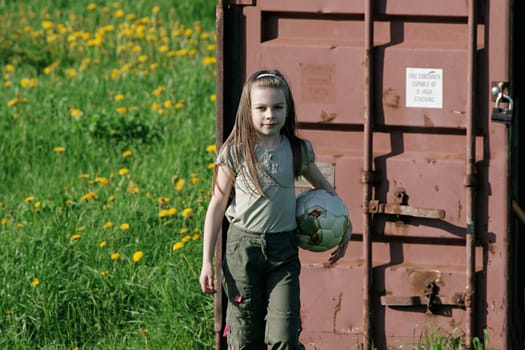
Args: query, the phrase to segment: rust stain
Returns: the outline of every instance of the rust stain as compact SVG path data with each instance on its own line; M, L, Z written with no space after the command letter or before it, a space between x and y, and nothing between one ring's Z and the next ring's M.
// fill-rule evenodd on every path
M333 332L335 335L336 331L336 319L338 314L341 310L342 297L342 293L340 293L337 299L335 297L333 300L335 304L334 306L333 319Z
M434 125L434 124L431 118L430 118L426 115L424 115L424 126L427 127L433 127Z
M388 88L388 89L384 91L382 99L383 105L394 108L398 108L399 106L399 102L400 96L394 92L396 91L391 88Z
M326 111L322 110L320 116L320 121L324 123L334 121L332 120L336 119L337 115L336 113L327 113Z

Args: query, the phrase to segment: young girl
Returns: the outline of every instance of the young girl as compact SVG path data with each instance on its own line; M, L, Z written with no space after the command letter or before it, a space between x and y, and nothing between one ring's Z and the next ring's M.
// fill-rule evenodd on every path
M218 154L211 198L205 219L202 268L200 276L201 289L206 293L215 293L213 258L217 237L225 214L230 224L227 234L226 249L223 261L223 285L228 301L226 318L229 350L267 350L267 343L273 349L286 350L305 349L299 342L299 334L301 329L299 280L300 266L296 237L295 198L294 180L302 174L316 188L323 188L335 195L334 189L321 173L314 161L314 152L310 143L296 136L296 118L293 98L288 84L279 71L258 71L251 76L244 85L233 129ZM328 260L332 264L344 256L351 234L350 229Z

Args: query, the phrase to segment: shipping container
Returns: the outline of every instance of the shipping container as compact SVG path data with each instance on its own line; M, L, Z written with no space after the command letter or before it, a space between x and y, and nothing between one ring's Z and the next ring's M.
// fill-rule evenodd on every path
M519 37L525 33L524 3L517 0L220 0L217 5L217 145L221 144L231 131L243 81L258 69L279 69L286 77L294 94L300 135L313 143L318 163L349 209L354 231L346 256L334 266L327 266L328 253L314 253L301 250L301 301L303 329L300 341L309 349L409 348L421 343L421 336L437 333L459 338L468 349L475 337L483 340L485 331L492 349L525 349L524 255L525 243L525 122L520 122L519 109L522 96L525 58ZM215 304L216 349L226 349L223 333L226 302L220 289ZM217 267L221 264L224 238L222 234L217 248Z

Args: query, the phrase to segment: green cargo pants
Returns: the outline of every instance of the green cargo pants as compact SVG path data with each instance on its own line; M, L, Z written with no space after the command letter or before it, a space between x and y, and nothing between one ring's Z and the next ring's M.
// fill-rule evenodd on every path
M294 232L286 232L262 234L244 231L232 225L228 231L225 256L223 260L223 285L228 301L226 319L229 350L267 350L267 344L274 350L295 350L304 349L298 340L301 328L300 313L300 297L299 282L300 264L298 256L298 246Z

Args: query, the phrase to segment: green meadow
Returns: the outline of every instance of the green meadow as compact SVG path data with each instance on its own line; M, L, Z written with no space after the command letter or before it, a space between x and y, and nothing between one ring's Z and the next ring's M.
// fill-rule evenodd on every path
M0 221L0 349L209 349L213 347L213 299L201 293L198 283L203 218L207 204L215 149L215 0L173 1L169 0L112 2L100 1L5 1L0 1Z

